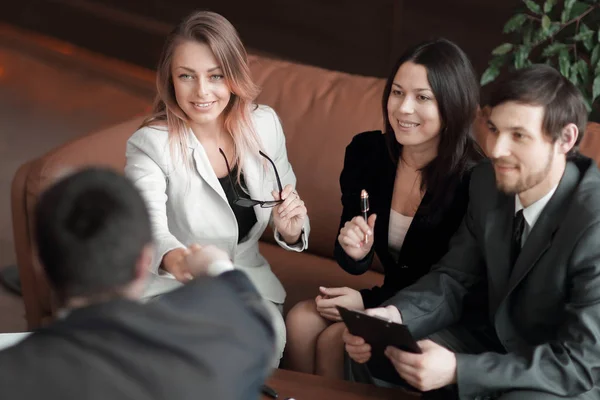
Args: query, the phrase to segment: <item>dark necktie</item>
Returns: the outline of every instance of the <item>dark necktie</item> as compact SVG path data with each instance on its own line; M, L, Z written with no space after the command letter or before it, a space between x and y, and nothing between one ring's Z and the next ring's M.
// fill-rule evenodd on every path
M524 229L525 221L523 213L523 208L515 214L513 222L513 233L512 237L511 258L511 266L515 266L514 265L519 255L521 248L521 241Z

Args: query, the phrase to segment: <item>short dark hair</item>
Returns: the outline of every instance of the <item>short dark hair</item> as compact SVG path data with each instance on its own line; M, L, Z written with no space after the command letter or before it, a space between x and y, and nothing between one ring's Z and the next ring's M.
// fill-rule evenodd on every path
M62 301L74 296L92 296L115 291L134 280L136 264L145 246L151 243L152 237L149 217L144 201L134 186L127 178L107 169L91 168L73 174L59 181L42 194L36 208L35 221L37 247L40 260L53 287Z
M577 126L579 133L576 143L570 153L575 153L583 137L587 122L587 111L582 94L570 81L551 66L543 64L536 64L529 67L512 72L499 82L495 89L490 95L490 106L494 107L500 104L511 101L531 105L544 106L544 116L542 126L543 132L554 142L560 138L563 128L571 122Z
M396 140L388 117L387 104L392 88L393 80L400 66L406 62L411 62L426 67L428 80L437 101L442 126L437 157L422 169L422 189L427 188L432 194L430 205L451 200L452 192L451 187L474 162L483 158L483 153L472 137L471 131L479 103L479 87L475 73L469 58L456 44L444 38L440 38L419 44L405 51L396 62L386 82L382 100L382 107L388 148L395 163L397 163L402 146Z

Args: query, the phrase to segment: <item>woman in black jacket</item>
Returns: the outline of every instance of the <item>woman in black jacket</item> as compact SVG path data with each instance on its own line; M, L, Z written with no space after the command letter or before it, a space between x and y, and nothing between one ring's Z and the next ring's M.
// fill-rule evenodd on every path
M288 332L286 352L290 369L337 378L342 378L344 349L341 337L344 328L335 305L361 310L378 306L402 288L411 284L428 272L447 250L450 239L459 226L467 207L470 168L484 156L471 136L471 127L476 116L479 99L479 87L470 61L460 48L448 40L438 39L411 48L400 57L385 86L382 102L385 131L364 132L355 136L346 150L344 166L340 179L343 209L339 235L335 245L335 258L342 268L352 274L362 274L370 268L376 253L384 269L385 278L382 286L359 291L349 288L320 288L321 293L316 299L299 303L289 313L286 321ZM367 222L361 215L360 198L362 189L369 193L370 208Z

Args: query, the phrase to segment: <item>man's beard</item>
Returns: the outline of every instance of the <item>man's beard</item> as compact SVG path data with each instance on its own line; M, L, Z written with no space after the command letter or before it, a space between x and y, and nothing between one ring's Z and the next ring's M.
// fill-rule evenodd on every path
M508 195L515 195L524 192L541 183L549 174L552 166L554 155L553 151L549 151L548 154L547 161L544 167L526 177L520 177L516 183L511 185L500 181L496 178L497 187L500 191Z

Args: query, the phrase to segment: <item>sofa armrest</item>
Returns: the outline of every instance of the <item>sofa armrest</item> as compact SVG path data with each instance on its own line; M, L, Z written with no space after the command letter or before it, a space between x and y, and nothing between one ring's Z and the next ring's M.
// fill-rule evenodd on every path
M46 188L67 173L87 166L102 166L112 168L122 173L125 165L125 149L127 140L141 124L143 118L136 118L121 124L80 137L61 146L44 155L21 166L13 178L11 193L11 202L15 248L25 307L28 329L38 328L51 319L56 307L56 303L36 254L33 226L34 211L40 194Z

